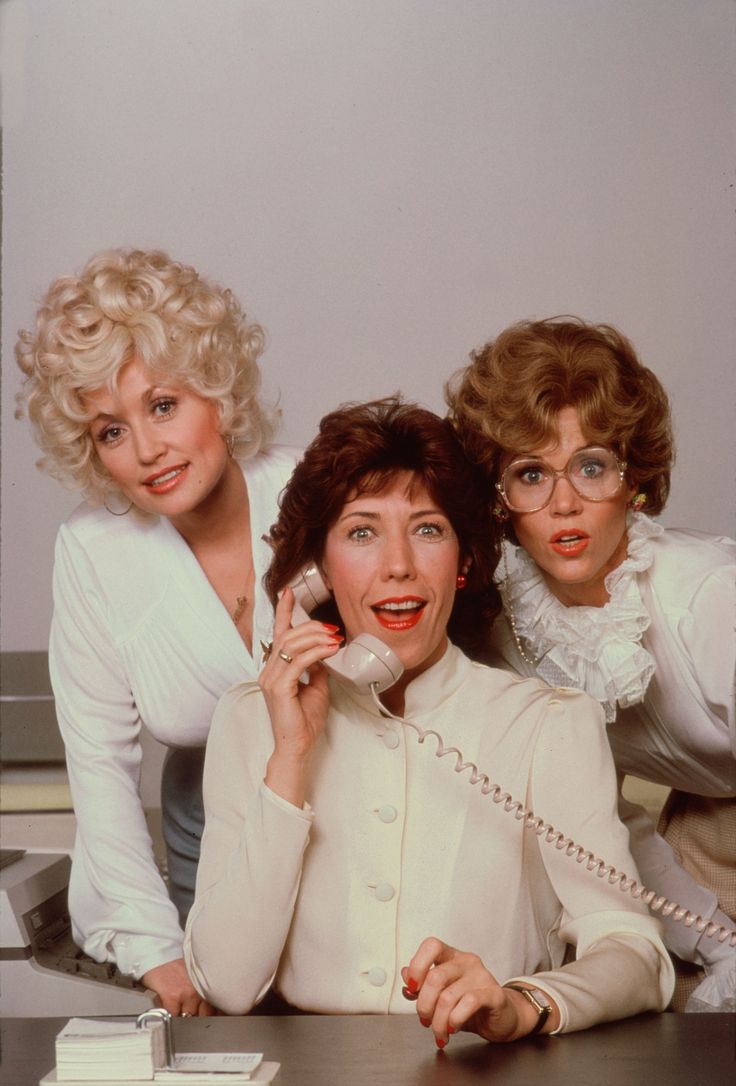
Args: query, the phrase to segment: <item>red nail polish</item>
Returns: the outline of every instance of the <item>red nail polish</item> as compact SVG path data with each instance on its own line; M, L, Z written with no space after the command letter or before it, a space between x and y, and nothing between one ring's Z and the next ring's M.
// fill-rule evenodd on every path
M446 1046L447 1042L444 1038L436 1037L435 1039L437 1048L441 1050Z
M413 992L405 985L402 989L402 994L404 998L410 1001L416 1001L418 998L418 992Z
M338 633L329 633L329 637L337 643L339 643L345 640L344 636Z
M419 985L417 981L412 977L407 978L407 987L411 993L417 993L419 990Z
M335 632L339 630L339 626L332 624L322 623L323 627L327 630L331 632Z
M422 1026L426 1028L430 1026L431 1024L431 1020L423 1018L420 1017L420 1022Z
M450 1035L454 1035L457 1031L455 1027L449 1026L448 1027L448 1034Z

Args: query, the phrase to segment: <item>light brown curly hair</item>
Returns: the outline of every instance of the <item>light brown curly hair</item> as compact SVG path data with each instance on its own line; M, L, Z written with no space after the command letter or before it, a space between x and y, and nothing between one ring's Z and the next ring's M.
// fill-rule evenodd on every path
M614 326L590 324L574 316L517 322L470 356L471 363L452 377L445 389L451 419L471 458L483 467L492 485L499 481L508 458L557 440L557 416L564 407L576 407L586 440L611 448L627 465L627 483L646 495L646 512L660 514L668 498L674 451L668 396L657 377L640 362L632 345Z

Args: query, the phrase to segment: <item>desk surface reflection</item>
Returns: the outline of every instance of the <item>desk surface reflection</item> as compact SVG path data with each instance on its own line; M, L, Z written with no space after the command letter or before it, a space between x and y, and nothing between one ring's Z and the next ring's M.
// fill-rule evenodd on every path
M445 1053L436 1052L430 1031L425 1031L412 1016L268 1016L175 1020L175 1041L180 1050L263 1051L266 1057L282 1063L278 1086L476 1086L480 1082L505 1086L721 1086L733 1080L736 1015L682 1015L667 1013L644 1015L562 1037L543 1037L511 1045L489 1045L469 1033L453 1037ZM6 1019L2 1024L2 1086L34 1086L54 1065L54 1038L67 1019Z

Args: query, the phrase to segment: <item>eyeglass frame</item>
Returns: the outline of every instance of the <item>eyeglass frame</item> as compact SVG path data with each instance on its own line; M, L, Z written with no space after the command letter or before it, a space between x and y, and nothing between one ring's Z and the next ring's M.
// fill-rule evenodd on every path
M621 490L625 483L625 474L628 466L627 461L621 460L613 450L605 446L594 445L583 447L572 454L563 469L555 470L544 458L531 455L515 457L505 468L500 481L495 483L494 486L508 510L519 513L534 513L540 511L548 506L552 500L559 478L566 476L572 488L581 499L596 503L609 500ZM522 509L512 506L507 497L504 487L504 480L507 472L515 463L525 460L537 461L549 469L553 481L549 496L543 504L532 509ZM595 450L604 451L613 457L617 465L619 477L619 483L615 490L604 497L596 498L581 494L568 472L571 463L578 455Z

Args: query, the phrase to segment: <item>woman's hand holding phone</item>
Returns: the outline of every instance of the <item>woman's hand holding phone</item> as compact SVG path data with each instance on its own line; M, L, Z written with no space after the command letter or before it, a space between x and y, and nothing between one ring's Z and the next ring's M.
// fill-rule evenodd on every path
M421 1024L432 1029L438 1048L444 1048L452 1035L462 1029L475 1033L491 1042L507 1042L520 1039L531 1033L537 1023L537 1013L520 991L501 986L476 954L461 951L431 936L423 941L407 966L402 969L406 997L416 1001L416 1008ZM552 1009L545 1032L549 1032L559 1024L559 1011L550 998Z
M338 652L342 641L335 628L314 620L291 627L294 596L288 587L282 594L275 611L274 636L271 652L259 676L259 683L270 715L275 747L267 768L265 783L272 791L299 807L303 807L312 752L325 726L329 704L327 674L319 663ZM304 673L309 675L309 683L299 682Z

